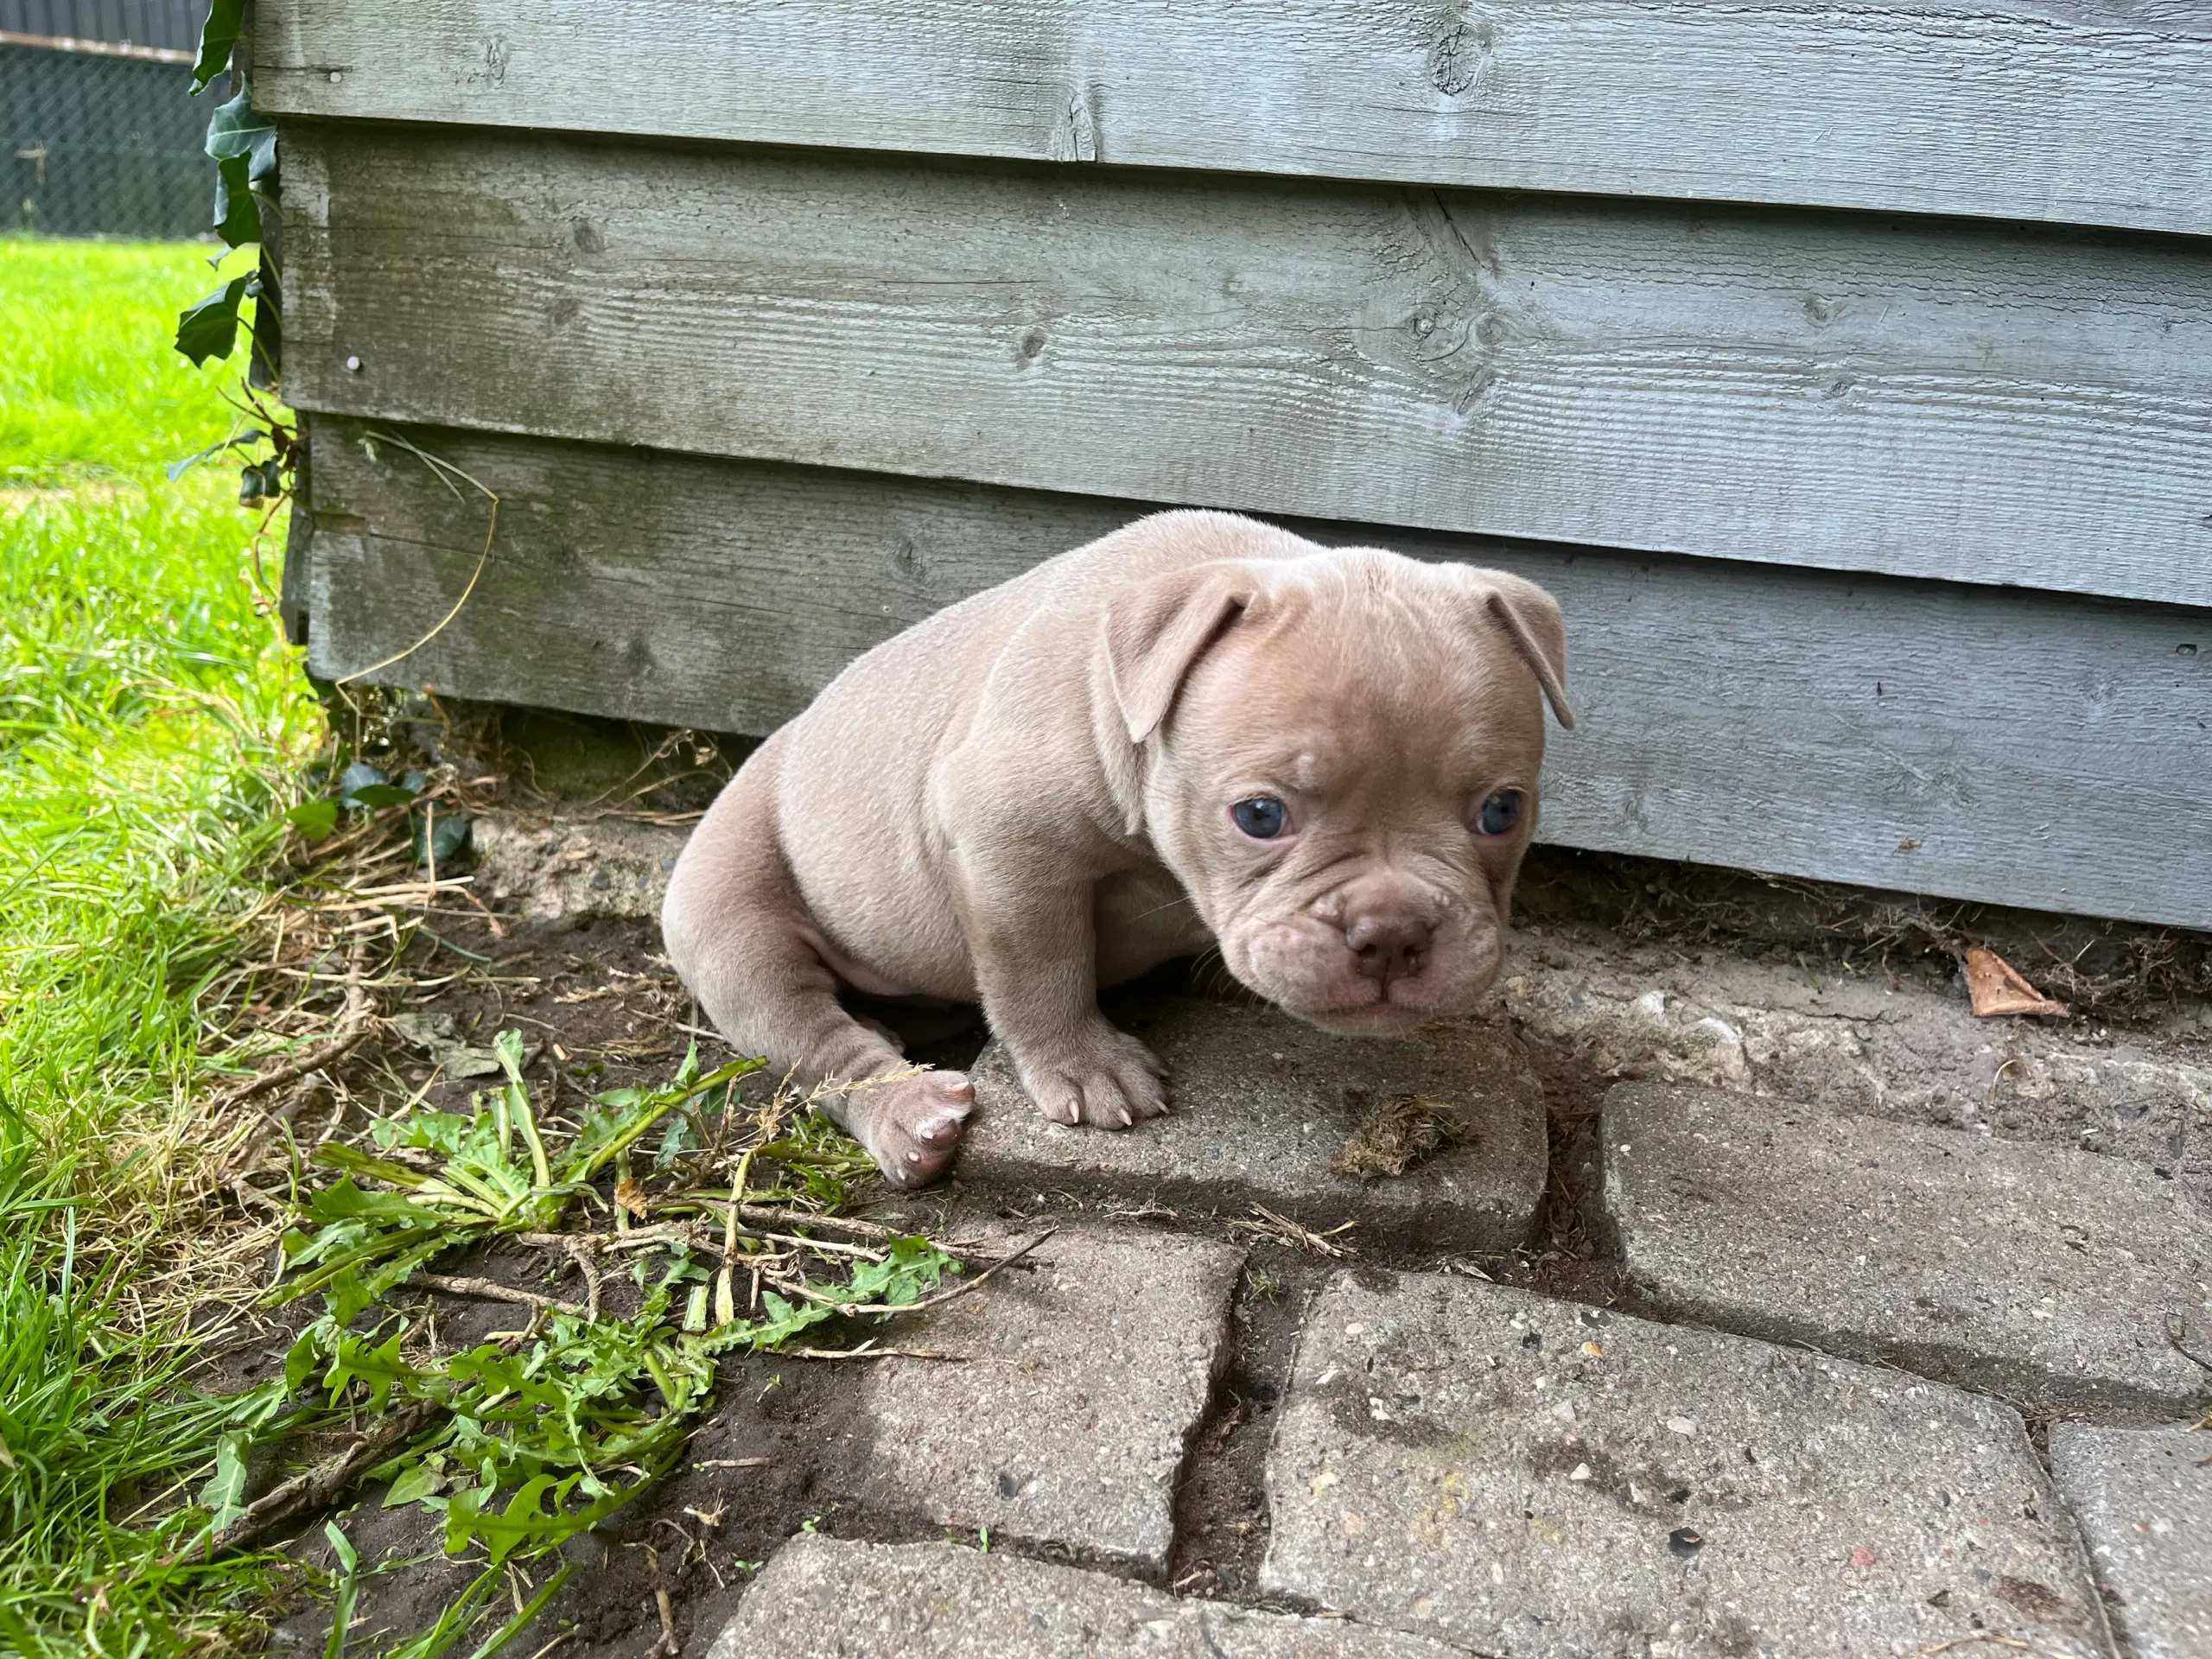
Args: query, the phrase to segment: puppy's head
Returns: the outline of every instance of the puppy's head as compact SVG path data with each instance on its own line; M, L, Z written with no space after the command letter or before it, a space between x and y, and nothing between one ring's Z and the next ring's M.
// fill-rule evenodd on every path
M1512 884L1536 823L1545 698L1566 727L1564 629L1555 601L1535 585L1503 572L1422 563L1376 550L1319 550L1296 559L1201 563L1129 586L1111 600L1101 643L1114 700L1128 741L1141 747L1144 823L1160 855L1181 880L1238 980L1297 1017L1344 1035L1388 1033L1467 1011L1498 975Z

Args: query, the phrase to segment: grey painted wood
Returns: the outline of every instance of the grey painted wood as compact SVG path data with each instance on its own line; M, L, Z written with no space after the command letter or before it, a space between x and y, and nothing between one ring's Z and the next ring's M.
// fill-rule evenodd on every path
M1543 835L1556 842L2196 927L2212 925L2212 613L1977 588L1330 525L1297 527L1333 540L1376 540L1415 555L1505 565L1548 586L1566 608L1577 732L1555 734L1546 770ZM463 696L715 728L763 732L791 715L853 655L942 606L1135 516L1135 504L486 435L433 432L416 440L500 493L497 545L479 589L452 626L381 680ZM311 664L322 675L350 673L414 642L461 594L483 545L485 510L448 493L421 462L390 444L365 446L358 423L318 416L312 424L315 532L309 574Z
M1754 560L2212 604L2212 245L2130 236L1348 186L658 149L543 138L293 124L286 128L287 391L301 407L923 475Z
M678 0L618 0L587 6L531 0L422 0L396 28L385 10L341 0L262 0L256 87L264 106L288 112L1665 197L1751 200L2058 220L2207 233L2212 222L2212 12L2166 0L1850 0L1815 7L1751 0L769 0L707 6Z

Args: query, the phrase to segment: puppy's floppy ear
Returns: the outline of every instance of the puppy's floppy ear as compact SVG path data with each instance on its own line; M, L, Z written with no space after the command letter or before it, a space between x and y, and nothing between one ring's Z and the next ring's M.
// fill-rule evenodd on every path
M1164 721L1181 685L1204 652L1259 594L1260 582L1249 566L1230 561L1198 563L1128 584L1111 595L1103 626L1103 642L1114 695L1130 742L1141 743Z
M1516 652L1529 663L1560 727L1572 731L1576 722L1565 697L1566 642L1562 614L1555 601L1543 589L1524 579L1503 571L1481 569L1469 571L1489 623L1503 630Z

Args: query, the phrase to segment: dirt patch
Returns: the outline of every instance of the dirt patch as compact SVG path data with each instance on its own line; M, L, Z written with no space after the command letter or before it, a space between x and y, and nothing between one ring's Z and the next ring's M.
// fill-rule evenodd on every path
M1840 971L1883 971L1934 963L1948 973L1974 944L1993 949L2022 971L2037 989L2099 1020L2126 1025L2155 1020L2175 1010L2199 1008L2212 996L2212 935L1691 864L1541 845L1532 849L1516 888L1516 913L1526 922L1596 926L1631 944L1657 941L1681 950L1723 945L1769 961L1819 963Z

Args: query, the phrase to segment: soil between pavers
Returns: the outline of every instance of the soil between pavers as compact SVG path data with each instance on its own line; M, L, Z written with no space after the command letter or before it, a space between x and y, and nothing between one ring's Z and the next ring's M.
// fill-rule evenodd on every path
M946 1544L875 1545L803 1535L779 1549L747 1595L740 1611L708 1650L708 1659L853 1659L863 1655L905 1659L1450 1659L1452 1650L1423 1640L1339 1621L1257 1612L1217 1602L1182 1599L1108 1575Z
M1065 1224L1029 1258L961 1300L900 1323L889 1346L956 1355L957 1360L893 1358L870 1363L859 1402L853 1464L862 1504L877 1511L1117 1559L1155 1576L1164 1570L1172 1544L1176 1480L1216 1377L1226 1361L1230 1305L1244 1254L1231 1245L1136 1229ZM1002 1249L1031 1235L965 1230Z
M2204 1659L2212 1654L2212 1434L2177 1427L2133 1431L2063 1423L2051 1430L2050 1459L2056 1480L2075 1512L2088 1545L2094 1572L2114 1598L2116 1618L2136 1659Z
M2169 1421L2212 1397L2212 1372L2183 1350L2212 1355L2212 1219L2179 1185L2122 1160L1795 1107L1786 1103L1681 1085L1635 1083L1608 1092L1602 1121L1606 1211L1618 1230L1629 1282L1670 1316L1903 1368L2004 1395L2038 1412L2096 1411Z
M2104 1655L2108 1639L2080 1542L2013 1412L2000 1404L1918 1379L1738 1338L1651 1322L1450 1276L1353 1269L1338 1274L1312 1308L1269 1457L1273 1531L1262 1587L1478 1651L1531 1659L1632 1653L1659 1658L1908 1655L1955 1638L2009 1637L2045 1656Z
M1504 1026L1471 1021L1429 1026L1408 1039L1376 1042L1330 1036L1267 1007L1190 997L1147 996L1109 1005L1112 1018L1153 1048L1167 1067L1171 1111L1123 1132L1059 1125L1043 1117L1021 1088L1001 1045L989 1044L972 1070L977 1103L953 1173L960 1183L1030 1199L1050 1191L1154 1204L1187 1213L1244 1215L1255 1202L1319 1231L1354 1222L1353 1241L1498 1254L1528 1242L1543 1196L1548 1160L1542 1088L1519 1041ZM1370 1112L1409 1096L1433 1101L1454 1116L1462 1138L1399 1175L1363 1179L1332 1173L1331 1161Z

